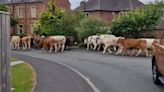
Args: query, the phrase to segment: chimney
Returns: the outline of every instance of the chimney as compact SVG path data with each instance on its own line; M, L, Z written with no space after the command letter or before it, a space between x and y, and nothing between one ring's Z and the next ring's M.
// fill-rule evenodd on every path
M80 3L80 7L82 11L85 11L86 9L86 3L90 0L82 0Z

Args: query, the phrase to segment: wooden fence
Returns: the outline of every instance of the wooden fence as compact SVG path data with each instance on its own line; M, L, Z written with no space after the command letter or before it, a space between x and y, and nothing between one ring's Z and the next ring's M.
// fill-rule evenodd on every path
M10 92L10 41L9 43L10 35L10 14L4 12L0 12L0 92Z

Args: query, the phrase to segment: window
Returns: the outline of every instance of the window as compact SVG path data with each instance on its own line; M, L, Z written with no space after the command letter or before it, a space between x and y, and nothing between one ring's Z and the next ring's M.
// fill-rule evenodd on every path
M23 24L22 26L22 24L18 24L17 27L17 34L24 34Z
M35 6L31 6L30 9L31 13L31 17L36 17L36 7Z
M124 16L127 15L127 12L120 12L119 14L120 16Z
M23 18L23 6L18 6L17 9L17 14L18 18Z

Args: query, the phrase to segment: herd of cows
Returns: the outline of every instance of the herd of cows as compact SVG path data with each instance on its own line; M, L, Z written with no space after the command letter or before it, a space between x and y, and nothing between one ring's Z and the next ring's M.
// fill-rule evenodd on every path
M147 57L151 55L148 54L148 50L152 50L152 44L160 41L157 39L147 38L133 39L131 38L117 37L114 35L108 34L105 34L101 35L96 35L90 36L84 39L84 44L88 45L87 46L87 50L91 49L92 50L100 50L100 48L102 48L104 54L107 50L109 53L116 52L116 55L120 54L124 55L124 53L128 53L131 57L134 53L136 49L137 51L136 56L140 55L142 51L144 52ZM52 52L53 49L55 52L59 52L59 51L63 52L65 48L71 46L72 44L73 46L75 42L74 37L70 36L71 37L59 36L47 36L49 37L41 36L26 36L22 37L16 36L11 36L11 45L12 49L20 49L20 44L23 48L23 50L30 50L31 48L32 43L34 47L37 48L42 48L42 50L47 50L50 52Z

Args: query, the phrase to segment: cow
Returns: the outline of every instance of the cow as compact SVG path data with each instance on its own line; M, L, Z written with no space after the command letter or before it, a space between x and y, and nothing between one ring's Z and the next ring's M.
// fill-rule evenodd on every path
M120 38L124 38L122 37L116 37L115 35L109 34L104 34L99 36L100 39L98 41L98 46L99 44L98 50L99 50L101 45L105 46L103 48L103 53L105 53L107 49L109 52L109 53L113 53L112 52L109 47L112 46L113 46L114 51L116 51L116 47L119 46L117 44L117 40Z
M33 41L35 49L39 49L40 47L39 42L46 37L38 36L33 36Z
M99 44L98 45L99 36L95 35L91 36L87 37L89 38L84 39L84 44L87 44L87 50L89 50L89 48L94 49L92 50L96 50L96 49Z
M59 52L60 48L62 53L63 52L65 48L66 38L65 36L49 36L47 37L53 39L57 41L57 44L58 48L57 46Z
M116 54L121 54L121 52L123 56L124 54L127 50L128 49L132 48L133 49L139 49L138 53L135 55L137 56L142 52L140 51L144 51L144 52L148 58L147 44L146 40L136 39L125 39L119 38L121 39L118 39L117 43L122 46L123 46L123 50L120 52Z
M21 40L19 36L11 36L11 45L13 48L14 49L19 49L20 41Z
M55 52L57 52L57 41L54 39L48 38L44 38L39 41L39 45L43 46L42 47L42 51L43 50L47 47L49 50L49 52L52 52L54 46L55 48Z
M152 45L155 40L156 39L150 38L139 38L142 40L146 40L147 45L147 49L152 50ZM148 55L151 56L151 54ZM139 52L138 50L139 55L141 52L139 54ZM133 51L134 53L134 50Z
M100 35L97 43L98 45L98 49L99 51L102 44L103 46L103 50L104 48L106 43L106 47L107 46L106 41L109 39L117 37L115 35L107 34L102 34L104 35ZM115 50L116 50L115 46L114 49ZM102 52L105 53L105 51ZM108 47L105 48L107 49Z
M31 48L31 42L32 36L25 36L21 38L22 46L23 46L23 50L27 50L27 47L29 51Z
M70 49L70 46L73 46L75 42L75 40L74 36L67 36L66 39L65 47L66 49Z

